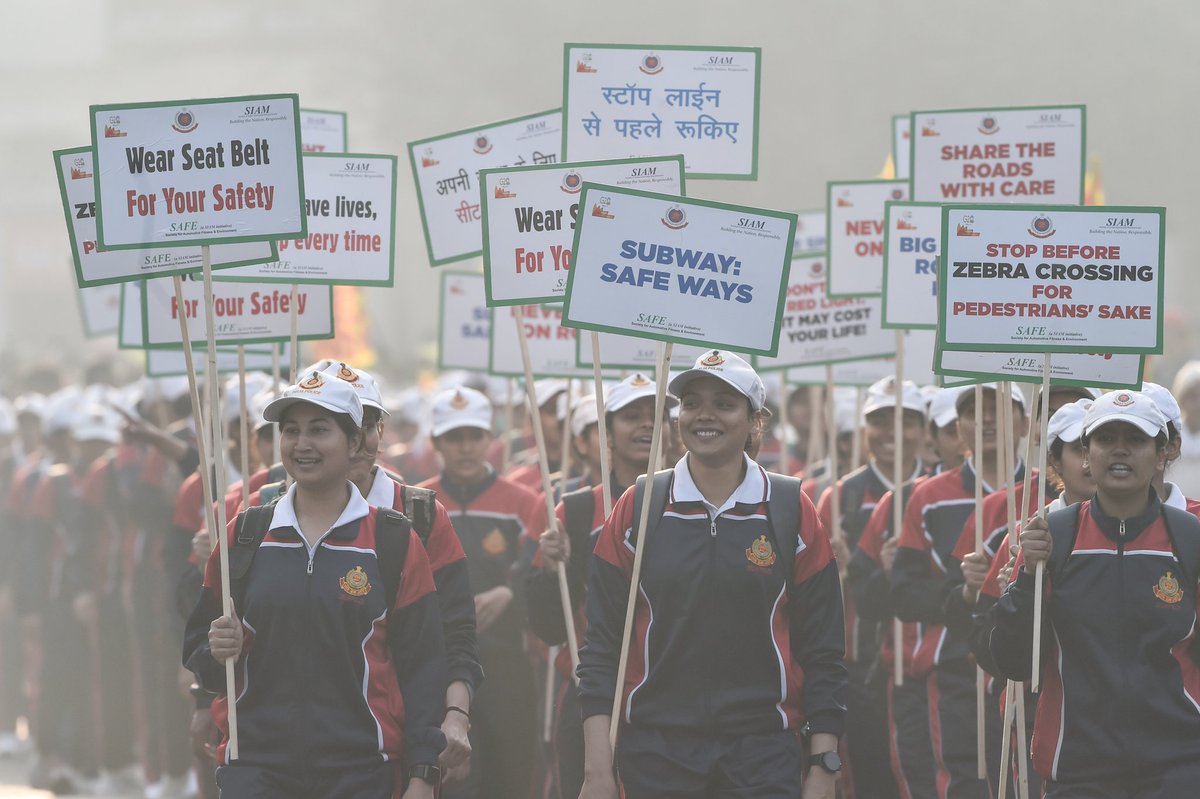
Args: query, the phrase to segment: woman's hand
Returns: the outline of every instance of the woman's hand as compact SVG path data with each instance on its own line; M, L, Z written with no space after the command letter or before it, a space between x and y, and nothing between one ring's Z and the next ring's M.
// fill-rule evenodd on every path
M556 571L558 563L567 563L570 557L570 543L563 530L556 524L553 528L542 533L540 537L540 545L542 556L542 567L548 571Z
M880 554L880 560L886 576L890 580L898 546L898 540L894 537L883 542Z
M243 644L243 627L234 610L234 615L220 617L214 620L210 626L209 637L210 650L212 655L218 662L222 663L231 658L236 659L240 656Z
M1045 519L1040 517L1035 517L1026 523L1020 535L1020 548L1024 558L1023 569L1027 572L1033 574L1038 564L1048 562L1052 553L1052 542L1047 523Z
M476 623L477 632L484 632L503 614L513 599L513 591L507 586L501 585L494 588L475 595Z
M1019 550L1017 544L1010 544L1009 549L1009 558L1006 563L999 571L997 577L997 581L1002 594L1006 589L1011 580L1011 572L1015 565L1016 557Z
M961 564L961 569L965 582L963 589L964 599L970 604L974 603L985 580L990 566L987 556L983 553L971 552L964 557Z
M470 771L470 760L472 749L468 735L470 726L468 718L458 711L451 710L447 712L441 728L448 742L439 757L439 765L442 770L442 785L452 785L465 780Z

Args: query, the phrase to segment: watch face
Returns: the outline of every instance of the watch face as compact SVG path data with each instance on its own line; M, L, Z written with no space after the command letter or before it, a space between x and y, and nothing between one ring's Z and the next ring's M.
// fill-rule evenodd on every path
M824 753L819 756L819 763L824 769L832 773L839 772L843 764L837 752L830 751Z

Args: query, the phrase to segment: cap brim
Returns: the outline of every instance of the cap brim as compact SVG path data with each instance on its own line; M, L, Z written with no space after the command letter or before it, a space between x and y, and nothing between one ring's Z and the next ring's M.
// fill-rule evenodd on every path
M364 398L360 396L360 401L364 408L373 408L380 411L383 416L389 416L391 415L383 405L376 401L371 399Z
M635 401L646 398L656 399L656 390L634 394L621 400L616 403L605 403L605 413L612 413L620 410ZM666 407L668 410L678 404L679 399L668 392L665 396Z
M433 427L431 431L431 436L436 438L441 436L456 429L465 428L474 428L491 432L491 425L475 419L452 419L444 422L440 425Z
M1117 422L1122 422L1132 425L1148 436L1155 437L1160 433L1164 433L1164 430L1151 421L1131 414L1113 413L1100 418L1087 427L1084 432L1089 435L1102 426Z
M676 397L682 397L682 393L691 382L700 377L709 377L717 379L725 383L737 393L747 399L753 408L754 401L749 395L733 382L721 374L707 369L692 368L673 377L668 385L669 392ZM770 410L765 405L759 409L765 415L770 416Z
M271 401L263 410L263 419L268 422L279 422L286 409L297 403L305 403L315 405L336 414L350 415L353 420L353 414L348 410L320 400L309 397L290 396L292 397L280 397ZM361 427L361 417L357 422Z

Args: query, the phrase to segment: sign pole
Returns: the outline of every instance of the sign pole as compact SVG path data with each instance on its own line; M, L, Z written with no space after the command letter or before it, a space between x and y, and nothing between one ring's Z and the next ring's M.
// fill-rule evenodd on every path
M215 518L212 514L213 496L211 464L207 455L210 431L205 423L197 381L190 338L187 326L186 313L178 313L178 317L191 401L196 432L196 442L203 495L207 512L207 524L210 540L215 548L219 537L218 532L215 528ZM182 281L180 275L174 275L173 280L177 307L183 310L187 307L184 303L182 292Z
M250 507L250 480L249 451L250 443L249 438L248 399L246 393L246 380L245 349L244 345L238 345L240 426L240 463L242 490L242 502L244 507Z
M781 417L779 421L780 443L779 472L783 474L789 474L793 471L789 468L790 450L790 425L787 418L787 406L788 396L787 371L781 372L779 403L779 412Z
M646 477L644 494L636 530L637 538L623 630L617 677L614 689L614 698L610 721L610 745L615 760L616 743L621 714L622 687L624 683L629 652L643 556L646 548L646 535L653 490L654 477L661 464L662 419L666 404L665 399L673 343L656 343L656 391L655 418L652 432L650 460Z
M1048 412L1050 381L1051 353L1044 353L1041 393L1038 452L1039 464L1038 497L1037 514L1043 520L1046 516L1045 506L1046 482L1045 478L1047 442ZM1035 580L1031 690L1035 693L1040 692L1040 678L1043 590L1045 566L1044 562L1039 562L1036 569Z
M293 283L290 287L290 303L289 307L290 313L290 361L291 383L299 383L298 374L300 366L298 339L298 314L297 299L298 285Z
M1027 767L1028 747L1027 749L1026 734L1025 701L1024 682L1014 683L1015 719L1018 753L1016 768L1017 772L1017 793L1018 799L1029 799L1029 791Z
M825 364L826 378L827 413L826 417L829 475L831 493L831 528L828 535L841 535L841 513L840 490L838 478L839 470L837 441L836 406L833 369L832 364ZM846 565L842 565L840 569L844 575Z
M611 514L613 501L610 477L611 471L610 456L608 448L604 394L601 363L599 334L595 331L590 331L593 360L593 370L594 390L598 421L598 429L601 469L602 474L597 477L601 481L604 507L605 519Z
M811 471L810 467L814 466L823 454L824 428L824 395L820 386L810 385L809 392L810 424L806 455L805 472L807 473Z
M1014 713L1014 702L1015 686L1019 684L1009 679L1006 684L1005 705L1001 735L1001 744L999 786L998 795L999 799L1007 799L1008 793L1008 785L1010 770L1012 729Z
M902 395L905 338L903 330L897 329L895 333L896 354L895 359L895 381L897 405L894 411L893 427L894 445L892 519L893 537L899 538L903 520L903 486L904 482L902 448L903 432L903 417L899 407L899 400ZM893 621L894 681L895 686L902 686L904 681L903 666L903 624L897 616Z
M1016 487L1011 476L1015 474L1014 455L1014 440L1010 383L1003 380L997 393L997 416L999 428L1002 434L1000 456L1000 468L1006 476L1006 528L1011 538L1015 520ZM1018 689L1023 693L1023 685L1008 679L1006 683L1005 708L1001 733L1001 747L1000 798L1005 799L1011 764L1012 727L1015 697ZM995 558L1007 557L1007 551L997 550Z
M983 456L983 389L981 383L974 386L974 442L973 455L974 481L975 553L980 556L983 552L982 483ZM977 771L980 779L986 779L985 721L985 674L981 667L977 666L976 673L977 747Z
M862 430L861 415L864 402L864 387L858 386L855 390L855 425L852 434L851 463L847 471L852 471L860 466L862 461Z
M280 373L281 349L282 345L277 342L272 344L272 384L274 397L278 398L280 394L281 372ZM272 425L272 463L268 467L281 462L281 457L278 425Z

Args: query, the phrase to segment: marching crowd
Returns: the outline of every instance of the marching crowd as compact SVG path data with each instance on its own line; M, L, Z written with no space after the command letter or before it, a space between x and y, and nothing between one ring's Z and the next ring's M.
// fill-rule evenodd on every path
M923 388L885 378L848 402L836 392L836 458L819 458L810 430L825 404L809 386L776 392L736 353L711 350L670 378L662 419L657 419L655 381L640 372L606 384L601 402L566 380L538 380L528 407L504 383L450 374L433 390L393 393L355 364L324 361L304 367L286 388L257 373L222 381L224 486L215 493L227 516L228 575L212 536L188 380L166 377L113 387L98 373L65 388L46 376L0 400L0 539L8 555L0 572L0 756L31 749L31 785L63 792L142 796L528 799L716 797L910 799L996 796L1002 767L1027 774L1032 794L1054 797L1185 797L1200 781L1199 504L1171 479L1200 449L1200 363L1184 366L1173 387L1107 391L1054 383L1045 397L1004 387ZM1036 570L1045 569L1039 693L1032 692ZM1028 462L1042 402L1049 417L1044 474ZM977 667L984 671L984 779L978 775ZM531 427L535 413L543 428L552 520ZM646 477L660 422L663 470ZM894 525L895 475L902 475L902 522ZM579 639L577 664L568 642L568 614Z

